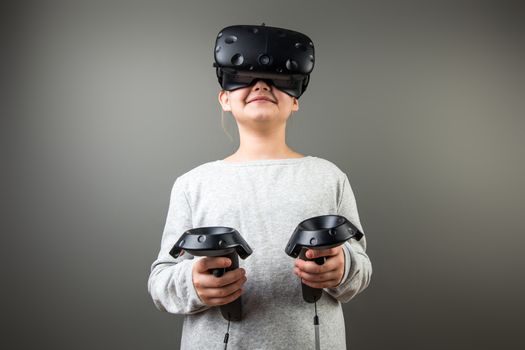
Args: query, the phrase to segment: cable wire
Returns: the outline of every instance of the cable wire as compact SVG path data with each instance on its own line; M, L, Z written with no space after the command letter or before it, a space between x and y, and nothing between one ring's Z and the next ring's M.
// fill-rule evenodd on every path
M227 331L224 338L224 350L227 350L227 346L229 337L230 321L230 319L228 319L228 324Z
M319 318L317 314L317 307L316 302L314 302L315 310L314 322L315 336L315 348L316 350L320 350L320 345L319 326Z

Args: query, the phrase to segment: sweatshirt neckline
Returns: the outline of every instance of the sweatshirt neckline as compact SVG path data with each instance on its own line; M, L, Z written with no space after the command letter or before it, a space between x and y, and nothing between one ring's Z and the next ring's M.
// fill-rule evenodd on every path
M270 165L291 164L302 163L315 157L307 155L306 156L297 158L270 159L251 160L238 162L227 162L223 160L216 160L215 163L220 165L233 167L244 166Z

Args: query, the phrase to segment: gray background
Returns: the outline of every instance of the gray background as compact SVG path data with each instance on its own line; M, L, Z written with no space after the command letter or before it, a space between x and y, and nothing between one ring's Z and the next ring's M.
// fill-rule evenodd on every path
M215 36L226 25L263 23L298 30L310 36L316 45L316 62L311 82L287 128L287 141L294 150L331 160L350 176L367 239L374 270L370 287L344 307L350 349L511 349L522 343L525 284L524 280L523 231L525 165L523 159L525 140L523 10L516 1L369 1L311 2L303 1L202 1L182 2L154 1L101 2L19 1L3 8L2 100L2 253L3 349L177 349L183 317L156 311L147 291L149 268L159 250L171 186L177 176L205 162L223 158L234 152L238 144L237 130L231 115L225 113L227 129L236 138L232 143L222 129L217 95L219 88L212 65Z

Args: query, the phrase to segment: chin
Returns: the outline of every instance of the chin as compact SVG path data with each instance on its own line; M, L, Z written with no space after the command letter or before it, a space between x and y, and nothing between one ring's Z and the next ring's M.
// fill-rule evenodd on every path
M273 114L263 113L256 113L252 114L249 114L242 117L240 121L249 122L269 122L277 120L279 117Z

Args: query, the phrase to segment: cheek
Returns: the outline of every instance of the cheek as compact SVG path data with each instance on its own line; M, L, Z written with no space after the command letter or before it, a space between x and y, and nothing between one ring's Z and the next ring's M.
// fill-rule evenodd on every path
M247 97L250 91L249 88L238 88L240 89L233 90L229 92L229 96L233 99L243 99Z
M236 100L231 102L231 106L233 110L240 111L244 110L244 109L247 105L242 101Z
M230 104L233 108L235 106L236 108L243 107L244 107L246 98L247 98L247 94L240 91L234 91L237 93L233 94L234 93L230 94Z
M280 103L280 104L288 109L292 109L293 107L293 98L283 92L279 92L278 94L275 94L278 99L279 99Z

